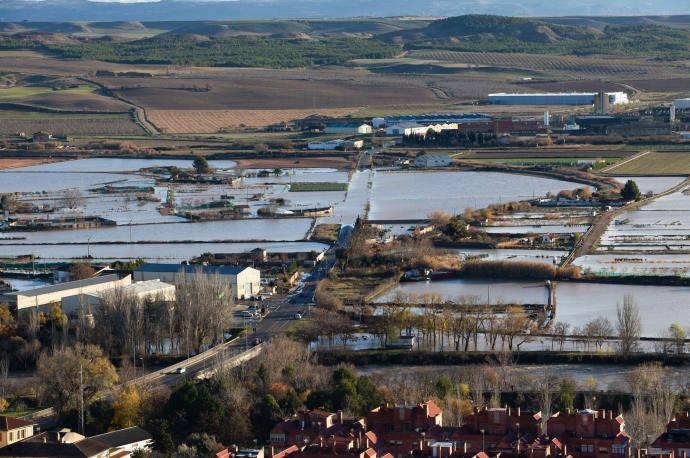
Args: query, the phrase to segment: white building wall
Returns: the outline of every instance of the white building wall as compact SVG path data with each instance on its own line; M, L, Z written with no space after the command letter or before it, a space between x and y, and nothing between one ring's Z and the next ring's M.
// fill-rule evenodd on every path
M53 292L45 294L40 294L36 296L26 296L21 294L17 294L17 311L34 307L42 307L54 302L62 303L63 298L77 295L100 291L131 284L132 280L132 276L128 275L121 279L114 281L97 284L82 286L77 285L73 288Z

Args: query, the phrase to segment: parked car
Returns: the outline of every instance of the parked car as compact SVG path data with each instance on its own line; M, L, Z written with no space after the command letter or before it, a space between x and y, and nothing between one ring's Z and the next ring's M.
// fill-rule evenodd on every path
M254 346L256 346L262 343L262 339L257 337L253 339L252 344Z
M302 319L302 314L299 312L298 312L294 314L294 319L298 320Z
M186 372L186 367L178 367L175 371L176 374L182 374Z
M240 312L240 316L244 318L254 318L258 315L256 314L258 313L247 310Z

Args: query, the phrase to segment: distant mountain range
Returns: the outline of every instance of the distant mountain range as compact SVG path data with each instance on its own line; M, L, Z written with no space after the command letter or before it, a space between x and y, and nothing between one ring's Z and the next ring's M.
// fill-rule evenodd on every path
M322 0L235 0L231 1L185 0L163 0L157 1L135 0L0 0L0 22L37 21L145 21L270 19L313 18L380 17L414 16L443 17L467 14L489 14L531 17L542 16L608 16L673 15L690 14L690 2L683 0L652 1L648 0L577 0L569 2L558 2L551 0Z

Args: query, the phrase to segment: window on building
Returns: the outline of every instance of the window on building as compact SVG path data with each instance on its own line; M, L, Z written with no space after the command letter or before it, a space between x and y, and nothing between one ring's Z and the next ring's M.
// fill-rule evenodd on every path
M10 442L14 440L14 436L13 432L9 432L9 440Z
M608 453L608 449L605 447L599 447L598 450L600 454L604 453L602 454Z
M615 446L615 444L612 448L612 453L621 455L625 454L626 448L625 446Z
M399 440L398 442L397 440L397 445L400 446L404 445L403 444L403 441Z
M594 446L590 444L582 444L580 447L580 451L583 453L593 453L594 451Z

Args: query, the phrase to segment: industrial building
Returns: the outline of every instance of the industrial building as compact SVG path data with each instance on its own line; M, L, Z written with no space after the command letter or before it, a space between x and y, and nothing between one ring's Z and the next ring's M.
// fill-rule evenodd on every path
M199 273L205 275L217 275L222 279L229 283L234 297L240 299L250 298L258 295L261 289L260 280L260 271L251 267L237 266L214 266L192 265L170 264L142 264L133 274L135 281L146 281L159 279L164 282L174 284L183 276L192 275Z
M594 105L598 93L593 92L589 93L576 93L496 93L488 95L488 101L493 104L514 105ZM627 93L623 92L605 92L608 97L608 105L627 104L629 101ZM605 102L605 100L601 102L602 107Z
M308 150L318 150L331 151L336 150L361 149L364 145L364 140L351 140L335 139L337 140L321 141L308 142Z
M329 134L343 134L347 135L372 134L372 128L370 125L362 123L345 123L341 124L331 124L325 126L324 133Z
M103 298L109 294L120 293L125 296L129 297L133 297L140 300L152 299L170 302L175 300L176 289L174 285L162 282L158 279L132 283L121 287L89 292L67 297L62 300L62 308L65 313L70 314L79 309L83 306L88 307L100 307Z
M5 294L2 298L2 301L6 302L19 313L32 308L44 308L49 304L57 302L60 303L66 298L83 294L93 293L109 289L130 285L132 281L132 277L128 275L122 278L115 274L58 284L24 291Z
M392 125L386 128L386 134L393 136L400 135L404 136L417 135L425 136L430 129L436 132L440 132L444 130L458 130L458 123L442 123L425 125L414 123L399 123L401 124Z
M453 161L447 154L438 153L436 154L423 154L417 157L414 162L415 167L423 168L442 167L446 167L451 165Z

